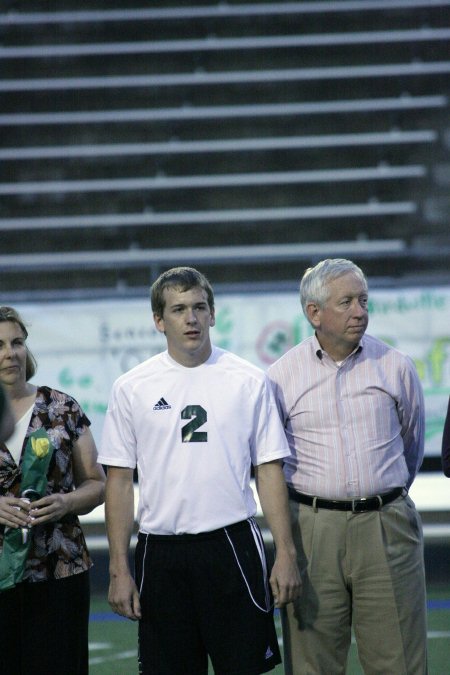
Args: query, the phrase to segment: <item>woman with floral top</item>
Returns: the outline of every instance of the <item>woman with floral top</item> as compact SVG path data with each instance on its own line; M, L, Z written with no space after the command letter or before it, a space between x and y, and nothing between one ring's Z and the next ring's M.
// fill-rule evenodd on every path
M89 512L104 501L104 471L97 461L97 450L89 427L90 423L78 404L71 396L45 386L35 386L29 382L36 369L36 362L26 345L27 331L21 318L13 308L0 306L0 380L9 395L16 422L14 434L5 443L0 443L0 636L0 673L19 675L87 675L88 669L89 570L92 564L78 517ZM37 492L23 494L25 488L39 487Z

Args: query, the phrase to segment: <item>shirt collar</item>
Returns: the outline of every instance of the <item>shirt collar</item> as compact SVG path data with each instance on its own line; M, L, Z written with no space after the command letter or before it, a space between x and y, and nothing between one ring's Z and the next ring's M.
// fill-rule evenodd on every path
M314 333L313 340L313 344L314 352L319 359L322 360L324 354L328 353L324 350L323 350L317 338L316 332ZM355 349L348 355L344 361L348 359L350 356L359 354L362 350L364 346L364 335Z

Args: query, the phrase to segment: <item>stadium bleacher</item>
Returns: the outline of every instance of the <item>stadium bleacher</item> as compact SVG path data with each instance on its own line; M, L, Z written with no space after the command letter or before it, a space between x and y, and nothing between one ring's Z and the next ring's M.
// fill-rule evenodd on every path
M88 7L73 0L20 2L5 0L0 11L0 238L1 298L9 300L139 294L164 267L188 263L198 265L218 287L286 287L296 283L305 266L323 257L341 255L362 264L373 284L449 283L450 240L449 85L450 0L326 0L290 2L174 2L131 3L124 0L92 0Z

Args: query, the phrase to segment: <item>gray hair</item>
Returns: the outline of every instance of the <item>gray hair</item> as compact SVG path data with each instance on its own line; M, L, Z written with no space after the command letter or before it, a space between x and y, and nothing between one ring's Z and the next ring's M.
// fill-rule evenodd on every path
M300 300L304 314L307 316L306 308L308 304L314 303L323 308L330 295L329 288L329 283L334 280L346 274L351 273L355 274L363 283L367 292L368 286L367 280L363 272L356 264L349 260L345 259L325 259L305 271L300 284Z

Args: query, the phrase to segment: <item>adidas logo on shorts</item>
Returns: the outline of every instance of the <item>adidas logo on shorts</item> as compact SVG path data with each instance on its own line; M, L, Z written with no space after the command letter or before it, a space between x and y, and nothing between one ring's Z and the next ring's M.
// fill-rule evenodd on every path
M163 397L161 397L157 403L153 406L153 410L162 410L171 409L171 407Z
M266 649L265 658L266 660L272 657L273 655L273 653L270 647L270 646Z

